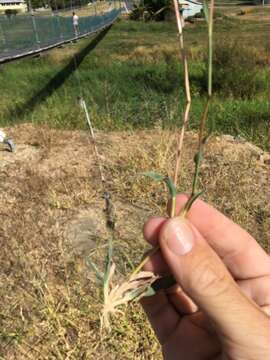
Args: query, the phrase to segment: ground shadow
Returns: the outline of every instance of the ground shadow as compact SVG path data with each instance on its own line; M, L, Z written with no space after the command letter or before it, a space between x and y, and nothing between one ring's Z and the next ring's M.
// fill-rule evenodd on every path
M105 36L112 26L109 26L101 32L85 47L79 52L74 55L67 65L50 80L41 90L24 103L16 106L15 108L7 110L6 117L11 118L15 117L18 118L23 118L25 114L33 111L35 107L52 95L57 89L61 87L64 82L73 74L77 67L81 64L84 59L99 43Z

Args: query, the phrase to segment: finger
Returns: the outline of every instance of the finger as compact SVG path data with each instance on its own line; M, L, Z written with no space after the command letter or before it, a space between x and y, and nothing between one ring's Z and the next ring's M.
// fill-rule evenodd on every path
M270 317L270 305L266 305L268 306L262 306L261 308L264 313L268 316Z
M163 217L151 217L145 224L143 230L144 238L153 246L157 245L158 243L158 238L160 230L163 225L166 221L167 220Z
M217 210L212 207L201 200L197 200L193 205L190 210L187 217L191 222L195 226L210 245L221 258L235 278L242 279L256 277L270 274L270 258L252 236ZM186 202L189 196L181 194L177 196L177 214Z
M197 311L198 307L195 304L185 292L181 289L179 285L176 285L166 290L166 294L167 294L170 302L175 308L180 315L190 314ZM144 271L150 271L163 276L168 275L169 268L164 259L160 250L158 252L151 256L150 260L144 265Z
M175 360L176 359L194 360L203 359L211 359L220 352L220 344L216 336L214 336L212 332L207 331L207 320L202 313L196 313L189 316L184 317L170 337L163 346L163 354L165 359Z
M164 257L177 281L184 290L215 324L218 331L240 344L245 344L251 340L247 335L245 330L248 324L252 323L257 334L266 340L265 331L265 326L269 325L269 321L261 311L252 303L244 295L236 284L221 260L197 230L190 222L178 216L177 218L169 219L163 226L160 233L160 246Z
M169 268L164 259L162 255L160 250L155 253L156 254L151 255L150 259L147 262L144 266L144 270L147 271L149 271L162 276L169 274Z
M145 224L143 230L144 237L148 243L155 247L158 243L158 235L160 231L161 228L166 221L167 220L163 217L151 217ZM164 275L169 273L169 269L160 251L159 251L150 257L150 259L144 267L145 271L151 271L155 273L160 275Z
M181 316L188 315L192 314L198 311L198 307L191 299L183 290L179 285L177 285L173 287L167 290L166 289L166 293L170 302Z
M244 293L258 305L261 306L265 306L270 305L270 275L262 277L246 280L238 281L238 284Z
M181 315L188 314L195 312L199 309L197 306L183 290L178 286L165 291L169 295L169 299L171 303ZM148 242L154 246L157 245L158 239L158 234L162 226L166 222L166 218L155 217L157 218L150 218L144 227L144 236ZM170 270L161 253L161 251L158 251L150 257L149 261L144 265L144 270L153 272L162 276L167 275L170 271Z
M170 303L165 293L161 291L157 294L151 297L142 298L141 303L153 328L160 343L163 344L175 329L180 320L179 314L176 310Z
M194 358L195 359L208 358L213 356L220 350L220 346L215 337L213 339L213 330L205 317L200 313L196 313L182 319L170 304L165 294L161 292L155 296L142 299L141 302L144 309L155 332L158 339L163 347L164 356L168 359L175 359L175 349L181 349L178 355L186 359Z

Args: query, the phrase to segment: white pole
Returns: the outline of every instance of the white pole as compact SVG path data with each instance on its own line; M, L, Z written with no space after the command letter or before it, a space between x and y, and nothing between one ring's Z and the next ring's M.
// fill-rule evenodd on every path
M82 98L81 97L80 102L82 107L85 113L86 118L90 131L92 139L96 157L102 182L104 183L105 182L105 178L103 174L103 171L101 163L100 155L98 151L94 130L91 122L89 113L84 99Z

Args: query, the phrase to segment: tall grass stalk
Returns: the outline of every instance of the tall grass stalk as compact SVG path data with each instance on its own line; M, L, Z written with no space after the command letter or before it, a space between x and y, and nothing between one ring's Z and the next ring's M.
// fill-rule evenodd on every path
M185 216L190 209L195 200L200 196L202 192L197 192L197 185L200 167L203 156L203 148L209 136L210 135L204 136L205 127L208 115L209 106L212 95L212 72L213 50L213 26L214 4L214 0L211 0L209 15L208 12L208 6L206 3L204 8L206 20L208 24L208 98L203 112L201 116L199 132L198 133L198 151L194 158L195 166L195 170L193 179L191 195L180 215ZM190 87L189 83L188 64L187 58L185 53L181 17L177 0L174 0L174 6L178 29L179 35L182 60L184 67L184 75L186 99L186 104L184 113L183 124L179 136L178 143L174 179L174 186L176 187L181 158L184 137L186 126L188 122L191 103ZM157 246L151 250L148 255L135 269L132 274L133 275L139 272L150 258L154 254L159 250L159 246ZM176 197L176 191L175 195L171 197L170 208L170 217L175 217Z
M110 286L115 267L111 261L111 257L108 257L106 275L104 278L104 303L102 319L107 328L109 327L110 314L119 312L118 306L129 302L139 300L142 296L152 295L162 288L167 288L171 286L175 283L175 279L171 276L161 278L149 272L142 271L143 267L153 254L154 254L161 248L157 244L148 254L122 284L114 287ZM200 120L200 127L198 133L198 150L194 157L195 167L191 194L187 202L179 216L185 217L196 199L200 196L202 192L197 192L197 184L201 162L203 155L203 148L210 134L205 136L205 125L207 120L210 100L212 95L212 45L214 0L211 0L209 14L207 4L204 5L205 16L208 26L208 96L205 107ZM175 11L179 34L181 52L184 69L184 76L186 99L186 104L184 113L183 124L179 136L177 151L174 181L167 177L154 172L148 172L143 174L157 181L165 182L170 194L170 217L176 217L176 186L180 164L184 136L186 125L188 121L191 101L188 71L188 64L184 49L183 32L181 19L177 0L174 0Z
M212 96L212 88L213 68L213 27L214 7L214 0L210 0L210 13L208 18L207 16L208 22L209 20L208 29L208 57L209 55L208 62L208 98L210 99Z
M210 134L204 136L205 127L208 115L209 106L212 95L212 71L213 49L213 26L214 4L214 0L211 0L209 14L208 11L208 6L206 3L204 7L206 21L208 24L208 98L203 112L201 116L199 132L198 133L198 151L194 158L195 166L195 170L193 179L191 195L180 215L182 216L186 216L195 200L200 196L202 192L197 192L197 185L200 167L203 156L203 148ZM188 65L186 56L184 52L184 46L181 19L177 0L174 0L175 12L178 26L182 56L182 60L184 64L185 72L185 86L187 102L184 114L184 120L182 128L180 132L177 153L174 182L174 187L176 188L177 176L179 169L180 162L186 123L187 124L191 102L190 90L188 72ZM150 258L154 254L159 250L159 246L154 247L148 255L137 267L132 274L133 275L139 272ZM171 198L171 202L170 217L175 217L176 193L175 189L174 194ZM156 180L161 180L161 178L156 178Z
M205 127L208 116L209 109L210 103L212 96L212 89L213 67L213 27L214 5L214 0L211 0L209 10L208 9L208 4L204 1L204 7L205 17L208 24L208 95L206 103L203 112L201 116L200 125L198 136L198 150L194 158L195 165L195 169L192 187L192 190L190 198L184 210L185 214L188 211L193 202L192 199L197 198L197 186L199 175L200 166L203 158L203 150L204 146L208 139L210 135L211 130L208 135L205 135Z
M176 187L177 182L181 160L185 130L189 120L189 116L191 104L191 97L190 88L189 75L187 55L186 54L184 44L183 28L182 24L183 24L181 17L182 17L179 10L178 0L173 0L176 20L178 31L180 48L181 56L182 61L184 70L184 78L185 90L186 102L184 111L183 116L183 121L181 129L179 134L178 141L176 158L176 162L174 176L174 183ZM174 214L175 203L172 198L172 205L171 215L173 218Z

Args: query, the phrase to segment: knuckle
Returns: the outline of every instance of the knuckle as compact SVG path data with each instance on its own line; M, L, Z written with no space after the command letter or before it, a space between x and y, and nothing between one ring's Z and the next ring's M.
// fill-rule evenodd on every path
M190 275L189 288L196 292L202 296L219 296L226 292L228 288L229 284L229 277L224 267L220 264L215 264L210 257L206 256L196 263L194 269Z

